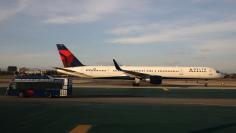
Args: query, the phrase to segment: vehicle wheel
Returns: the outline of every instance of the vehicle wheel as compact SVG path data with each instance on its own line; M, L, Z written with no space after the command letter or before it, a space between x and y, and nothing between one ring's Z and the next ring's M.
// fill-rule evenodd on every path
M53 98L53 94L49 92L48 95L49 98Z
M18 95L18 97L23 98L24 97L24 93L22 92L21 91Z

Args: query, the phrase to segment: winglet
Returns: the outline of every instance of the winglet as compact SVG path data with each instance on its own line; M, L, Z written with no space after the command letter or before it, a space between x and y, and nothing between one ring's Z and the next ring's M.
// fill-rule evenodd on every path
M118 71L122 71L122 70L118 64L115 60L114 58L113 60L115 67Z

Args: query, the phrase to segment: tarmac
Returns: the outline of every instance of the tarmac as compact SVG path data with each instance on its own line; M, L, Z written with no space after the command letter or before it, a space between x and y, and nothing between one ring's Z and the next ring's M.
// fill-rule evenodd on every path
M195 79L164 79L162 84L160 85L151 84L143 81L140 84L140 86L147 87L158 87L162 86L167 87L209 87L217 87L232 88L236 88L236 79L213 79L209 80ZM85 86L92 87L108 86L110 87L114 86L123 87L123 86L127 87L127 86L131 87L133 81L131 80L123 80L115 79L117 80L111 79L86 79L73 77L72 79L73 81L73 85L76 86L80 86L87 87ZM13 78L13 77L6 76L8 77L1 77L0 75L0 87L6 87Z
M116 97L100 98L53 98L55 99L47 98L26 98L20 99L16 97L2 96L0 96L0 99L3 103L4 101L9 102L13 101L21 102L42 102L49 103L47 102L56 103L62 103L64 104L73 102L83 104L118 104L137 105L161 105L159 104L166 105L196 105L209 106L213 106L228 107L226 106L232 107L236 107L236 99L224 99L210 98L212 99L206 98L146 98L138 97L140 98L134 97L126 97L120 98Z
M73 96L65 98L21 98L4 96L8 83L0 83L0 119L1 117L0 128L0 132L55 132L62 133L66 132L97 133L124 133L129 132L141 133L145 132L186 133L204 133L209 132L226 133L234 133L236 130L236 87L230 86L216 86L212 85L205 88L203 83L198 81L197 85L190 86L194 81L173 81L177 83L183 82L187 84L179 84L175 86L166 83L162 86L155 86L143 84L138 87L134 87L130 86L131 81L113 81L108 83L103 80L80 80L75 80L73 86ZM228 83L234 84L234 81L227 81ZM213 82L218 84L218 81Z
M135 98L131 97L121 98L56 98L52 99L48 98L21 98L11 97L13 98L0 97L0 106L1 108L0 112L1 124L0 128L1 132L46 132L56 132L60 133L67 132L111 133L128 133L132 132L139 133L147 132L182 133L203 133L207 132L228 133L234 133L236 129L236 114L235 99L229 99L225 100L221 99L193 99L185 98L181 99L175 98Z
M148 83L146 82L141 82L140 85L142 87L158 87L162 86L167 87L219 87L232 88L236 88L236 79L215 79L207 80L198 79L200 80L194 79L164 79L161 85L157 85ZM82 86L86 87L87 86L91 87L92 86L109 86L109 87L113 86L117 86L121 87L126 86L132 86L132 80L120 80L102 79L80 79L76 78L72 80L74 85Z

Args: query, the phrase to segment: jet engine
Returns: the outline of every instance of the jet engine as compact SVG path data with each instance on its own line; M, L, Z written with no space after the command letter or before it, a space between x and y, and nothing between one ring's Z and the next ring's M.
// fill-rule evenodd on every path
M161 84L162 82L162 77L160 76L151 76L147 79L146 80L146 81L151 83L152 84Z

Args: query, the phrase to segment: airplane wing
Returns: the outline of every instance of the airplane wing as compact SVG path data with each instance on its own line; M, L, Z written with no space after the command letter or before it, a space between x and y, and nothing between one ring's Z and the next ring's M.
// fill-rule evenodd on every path
M115 59L113 59L114 64L116 69L119 71L121 71L130 75L136 77L140 79L145 79L150 77L151 75L143 73L131 71L129 70L125 70L121 69L117 62L116 63Z
M64 68L54 67L56 70L61 70L63 74L63 71L68 74L70 75L77 76L85 78L94 78L92 77L82 73L79 73L79 72L67 69Z

